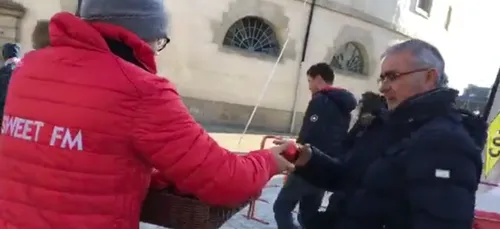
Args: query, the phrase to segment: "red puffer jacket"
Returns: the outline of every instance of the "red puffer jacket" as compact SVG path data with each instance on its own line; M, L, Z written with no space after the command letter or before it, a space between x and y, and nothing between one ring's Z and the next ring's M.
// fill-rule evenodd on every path
M8 93L0 140L0 229L137 229L139 225L139 213L148 188L153 167L159 170L165 179L176 185L181 191L191 193L212 204L227 205L241 202L259 193L271 176L277 172L276 162L268 150L251 152L248 156L237 156L220 147L191 117L172 84L167 80L157 76L153 51L135 35L119 27L101 23L87 23L67 13L59 13L51 19L50 29L51 47L29 53L23 59L14 73ZM111 52L109 44L103 37L125 44L130 47L137 64L126 61Z

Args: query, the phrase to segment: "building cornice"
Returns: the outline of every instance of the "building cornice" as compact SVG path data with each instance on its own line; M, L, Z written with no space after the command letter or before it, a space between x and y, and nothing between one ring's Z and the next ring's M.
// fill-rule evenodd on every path
M390 23L383 20L377 17L371 15L367 13L363 12L348 5L343 4L330 0L317 0L316 3L317 7L321 7L321 8L345 15L346 16L354 18L365 22L379 27L401 35L405 37L410 38L415 37L415 34L413 34L409 31L401 26L394 23ZM310 5L312 0L307 0ZM297 1L304 2L301 0L294 0Z
M11 0L0 0L0 14L6 15L13 16L17 18L23 18L26 12L26 8L21 4L14 2Z

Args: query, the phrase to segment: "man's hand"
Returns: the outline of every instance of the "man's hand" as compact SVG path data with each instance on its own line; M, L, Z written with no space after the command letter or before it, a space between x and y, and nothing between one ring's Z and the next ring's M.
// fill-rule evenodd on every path
M298 145L297 149L298 151L298 158L295 163L296 166L304 166L308 163L312 156L312 150L310 145L308 144L304 144L306 145Z
M283 140L279 139L281 140L276 140L275 142L279 141L280 144L276 144L278 145L271 148L270 149L270 150L275 158L276 161L278 165L279 173L286 172L284 171L290 172L294 170L295 169L295 165L282 156L283 152L285 152L291 146L297 144L293 141L287 140Z
M276 139L273 143L279 146L285 146L284 150L288 149L289 145L289 144L293 144L292 143L297 145L297 151L298 157L296 161L294 162L296 167L297 166L305 166L309 161L312 155L312 150L310 145L309 144L301 145L289 140L280 139Z

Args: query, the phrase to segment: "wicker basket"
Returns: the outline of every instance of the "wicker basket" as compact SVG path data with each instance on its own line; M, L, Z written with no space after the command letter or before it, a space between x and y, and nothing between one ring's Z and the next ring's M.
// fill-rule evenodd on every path
M150 191L143 205L141 215L141 221L147 223L169 228L180 229L214 229L219 228L228 220L248 204L247 203L235 208L215 207L204 203L192 197L176 195L171 191L156 191L150 190Z

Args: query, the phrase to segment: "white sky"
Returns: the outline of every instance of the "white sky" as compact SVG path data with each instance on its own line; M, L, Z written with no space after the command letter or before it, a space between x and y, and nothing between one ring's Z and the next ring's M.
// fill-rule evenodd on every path
M453 9L453 14L449 32L453 40L451 40L454 52L447 60L447 73L450 79L450 86L461 90L469 84L475 84L479 86L491 86L495 78L500 65L500 31L500 10L500 1L496 0L477 0L473 1L467 0L454 0L458 2Z

